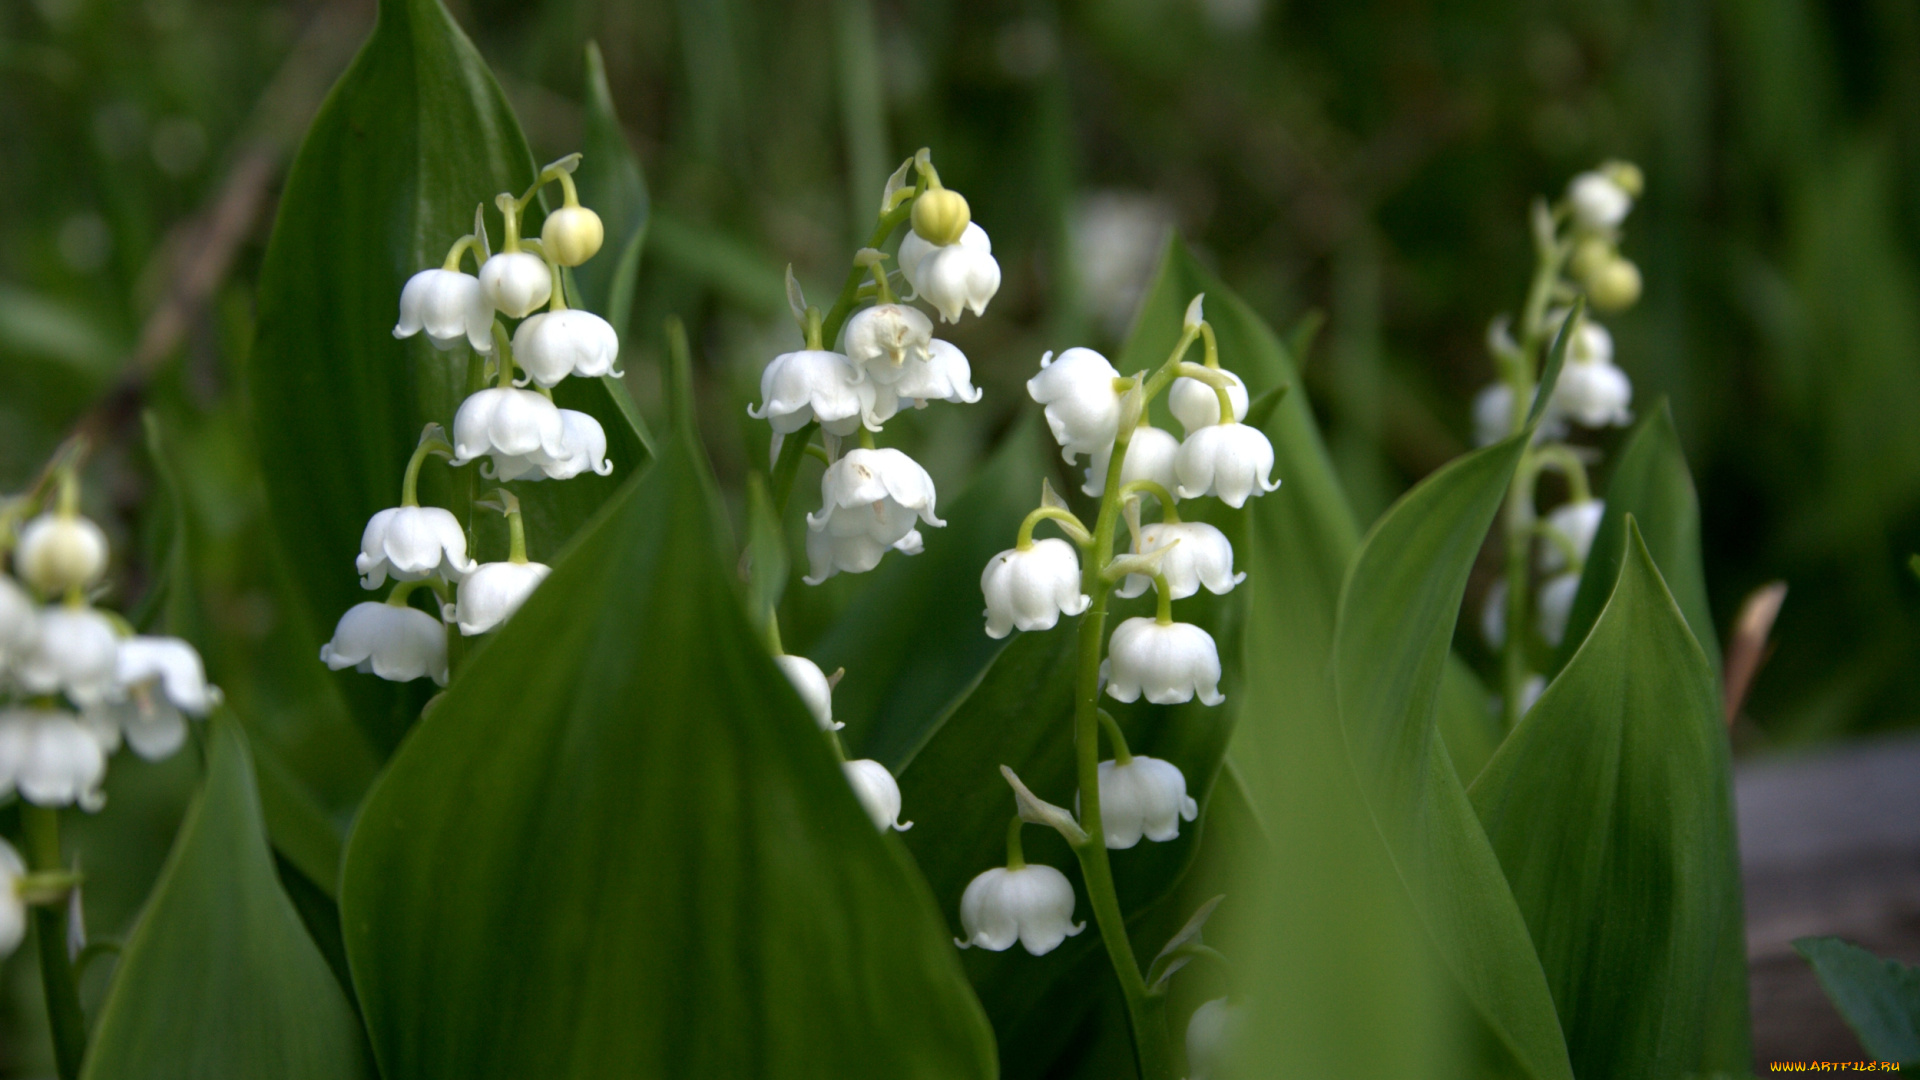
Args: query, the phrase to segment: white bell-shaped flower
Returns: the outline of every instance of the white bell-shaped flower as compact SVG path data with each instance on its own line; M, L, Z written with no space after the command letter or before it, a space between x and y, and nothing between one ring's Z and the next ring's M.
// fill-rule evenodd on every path
M490 631L501 625L513 615L552 570L544 563L505 561L482 564L460 582L455 603L446 606L443 614L446 621L456 624L463 635L470 636Z
M42 609L38 618L38 633L32 649L15 662L14 675L21 687L31 695L63 694L77 706L86 707L116 697L119 689L116 672L119 637L111 621L92 608L59 606Z
M1196 625L1175 622L1162 625L1153 617L1133 617L1122 622L1113 632L1105 665L1108 694L1121 702L1133 702L1143 695L1153 704L1173 704L1191 701L1196 695L1203 704L1214 707L1225 700L1218 687L1222 669L1217 647L1211 635Z
M27 921L26 905L19 893L20 880L26 875L26 867L17 852L4 839L0 839L0 961L16 950L24 938Z
M807 546L812 574L802 580L817 585L836 572L865 572L874 568L889 547L911 554L921 549L915 519L938 528L946 523L935 516L935 488L926 471L903 452L890 448L850 450L826 469L822 479L822 510L806 517L810 531Z
M1135 754L1125 765L1112 760L1099 763L1098 770L1102 825L1107 848L1124 849L1136 846L1143 836L1158 843L1177 838L1180 820L1194 821L1198 812L1197 802L1189 796L1183 772L1169 761Z
M408 338L424 330L436 348L449 349L463 339L477 352L488 353L492 350L491 329L495 313L478 278L460 271L435 268L416 273L404 285L400 300L400 318L392 333L395 338Z
M1631 402L1632 396L1631 381L1624 371L1610 362L1569 362L1563 367L1551 401L1555 410L1585 427L1624 426L1632 422Z
M514 359L532 382L544 387L552 387L570 375L589 378L623 374L615 369L619 355L619 339L611 324L596 314L575 308L533 314L516 328L512 341Z
M970 365L963 352L951 343L940 339L934 339L929 342L928 357L923 361L908 363L900 379L892 386L900 405L922 406L933 400L970 404L979 401L984 392L972 385Z
M34 518L21 529L14 553L14 570L28 585L46 596L90 587L103 577L107 567L109 550L106 536L97 524L79 514L51 511Z
M844 724L834 722L832 714L832 683L818 665L804 657L783 654L772 657L822 730L839 730Z
M1213 1080L1226 1062L1242 1022L1241 1007L1230 1005L1225 997L1201 1003L1190 1018L1185 1038L1188 1065L1187 1080Z
M1235 509L1241 508L1249 497L1277 490L1281 483L1269 479L1274 460L1274 449L1264 433L1249 425L1233 422L1199 428L1190 432L1175 455L1175 471L1180 483L1175 492L1181 499L1213 495Z
M1584 564L1604 516L1605 504L1603 500L1590 498L1563 504L1547 515L1544 526L1564 537L1571 544L1576 560ZM1552 574L1569 568L1568 553L1562 545L1548 540L1541 545L1537 558L1537 564L1542 573Z
M1548 579L1540 587L1537 599L1537 627L1543 639L1550 645L1558 647L1564 638L1572 606L1578 591L1581 576L1576 573L1563 573Z
M747 410L750 417L767 420L777 436L794 432L815 420L828 432L844 437L856 431L863 416L874 408L876 386L843 354L825 350L801 350L778 355L764 368L761 379L761 402L758 412L751 404Z
M361 552L355 561L364 589L380 588L390 576L397 580L418 580L437 575L456 582L475 567L468 557L465 531L451 512L439 507L403 506L379 510L369 521L363 532Z
M478 277L486 302L503 314L513 318L523 318L551 300L552 273L542 259L526 252L500 252L491 256L482 266Z
M107 707L105 719L119 728L134 751L147 760L160 760L173 754L184 743L188 729L183 714L203 718L223 699L219 688L208 683L200 655L188 642L177 638L137 636L120 641L115 674L125 698Z
M0 682L4 682L4 674L12 664L32 651L38 636L38 613L31 596L10 577L0 574Z
M1033 541L1029 549L1008 549L993 556L982 573L981 586L985 599L986 634L996 639L1006 637L1014 627L1026 632L1054 628L1060 615L1078 616L1088 608L1092 599L1081 590L1081 570L1076 549L1067 540L1049 538Z
M1246 578L1244 573L1236 574L1233 569L1234 555L1230 541L1218 528L1203 522L1161 522L1144 527L1140 532L1139 553L1144 554L1165 550L1159 570L1169 584L1169 599L1181 599L1195 595L1203 584L1214 595L1224 595ZM1123 597L1139 596L1152 586L1152 580L1145 575L1130 573L1117 593Z
M990 237L978 224L969 222L957 243L935 246L911 230L901 244L898 255L899 266L918 295L938 309L944 322L956 323L963 310L969 309L977 316L982 314L1001 284L1001 269L993 257Z
M1066 938L1085 930L1085 923L1072 922L1075 899L1071 883L1058 869L1040 863L1013 867L995 867L976 876L963 893L959 912L965 937L955 942L963 948L975 946L998 952L1009 948L1018 940L1032 956L1044 955L1059 946Z
M1044 406L1045 418L1069 465L1081 454L1094 455L1110 449L1116 438L1121 410L1121 395L1114 385L1120 374L1104 356L1091 349L1076 347L1055 355L1049 351L1041 360L1041 371L1026 383L1031 398Z
M1175 379L1168 390L1168 405L1171 412L1189 434L1198 429L1218 424L1221 420L1218 393L1213 387L1197 379L1181 377ZM1249 395L1244 383L1236 373L1221 370L1229 380L1228 395L1233 409L1235 421L1244 421L1249 407Z
M27 803L50 807L77 805L88 811L98 810L104 803L103 785L108 751L101 741L75 714L45 709L13 709L0 714L0 795L16 790Z
M586 413L568 409L558 409L562 424L561 451L556 456L539 450L524 457L512 458L496 455L492 462L493 479L504 481L522 479L535 481L543 479L565 480L587 472L603 476L610 475L614 467L606 458L607 440L604 429L597 419ZM483 465L483 474L490 471Z
M565 425L559 409L548 398L534 391L515 388L490 387L473 393L464 400L455 415L453 438L455 454L450 464L459 467L486 455L502 458L530 458L537 454L553 460L565 457ZM504 463L496 460L496 471Z
M423 611L411 607L375 601L357 603L341 617L331 640L320 648L320 659L335 671L350 668L389 680L402 682L429 676L441 686L448 681L446 632L442 623Z
M845 356L879 387L891 387L905 377L909 362L928 360L931 354L932 322L924 313L901 304L880 304L857 311L846 323L844 331Z
M896 780L883 764L868 758L842 762L843 772L854 793L877 829L903 831L911 827L912 822L899 822L902 800Z
M1121 480L1122 486L1137 480L1152 480L1172 494L1178 485L1174 462L1180 443L1171 433L1154 427L1144 425L1135 429L1130 438L1122 465ZM1110 468L1112 450L1110 446L1091 455L1082 491L1089 496L1098 497L1104 495L1106 476Z
M1567 197L1576 221L1587 229L1603 231L1615 228L1621 224L1632 208L1633 196L1612 177L1601 171L1588 171L1576 175L1570 180Z
M1473 404L1474 446L1488 446L1506 437L1511 431L1513 390L1506 382L1496 381L1477 392Z

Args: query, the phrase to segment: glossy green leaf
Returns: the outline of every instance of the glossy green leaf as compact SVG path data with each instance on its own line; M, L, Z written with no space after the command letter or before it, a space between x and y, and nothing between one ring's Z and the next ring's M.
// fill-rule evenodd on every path
M288 176L259 282L259 328L249 371L255 426L277 538L294 573L315 650L340 614L365 597L352 566L368 516L397 502L404 467L425 422L449 425L468 384L468 350L437 351L421 334L403 342L392 337L402 285L415 271L440 265L452 242L472 229L475 207L505 190L523 191L535 173L524 139L490 72L438 0L382 0L374 32L316 117ZM547 560L646 456L639 439L599 380L569 379L555 390L558 404L594 414L607 432L615 476L513 484L525 508L532 557ZM363 724L391 746L426 697L425 685L397 686L351 672L337 676ZM466 514L477 466L451 474L436 462L423 472L422 497ZM505 535L496 519L488 521L477 556L498 558ZM496 244L500 219L490 213Z
M877 833L851 793L822 735L740 612L732 540L724 534L714 492L683 420L663 447L663 460L608 506L511 622L480 650L407 741L367 801L349 845L342 903L353 974L385 1080L452 1077L992 1077L994 1046L925 886L898 842Z
M1631 514L1640 524L1647 547L1713 669L1719 671L1721 653L1707 597L1701 550L1699 504L1668 402L1663 398L1641 419L1614 466L1605 494L1606 510L1592 546L1558 658L1563 665L1583 641L1608 599L1628 549L1625 519Z
M1793 941L1794 948L1811 964L1824 990L1872 1059L1907 1064L1920 1063L1920 969L1875 955L1836 937L1805 937Z
M1661 578L1632 517L1628 517L1627 553L1611 596L1584 644L1498 751L1470 794L1529 929L1558 1009L1575 1073L1582 1076L1672 1076L1744 1072L1750 1062L1742 894L1733 824L1730 757L1712 672Z
M1552 1000L1523 918L1436 729L1436 714L1449 648L1468 576L1528 438L1524 433L1452 462L1401 498L1372 529L1356 555L1342 592L1333 663L1342 728L1372 814L1443 962L1475 1012L1527 1075L1541 1079L1572 1076Z
M229 714L220 711L208 723L207 775L203 788L184 821L158 883L122 956L85 1062L85 1080L192 1076L217 1080L270 1077L288 1080L351 1080L369 1075L364 1038L351 1007L276 878L245 740Z

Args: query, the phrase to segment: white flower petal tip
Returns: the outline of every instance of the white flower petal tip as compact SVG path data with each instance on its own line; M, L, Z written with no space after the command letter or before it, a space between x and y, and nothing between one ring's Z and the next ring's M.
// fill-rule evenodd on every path
M4 839L0 839L0 959L4 959L19 947L24 938L27 922L26 906L18 891L19 882L26 874L26 867L17 852Z
M1159 570L1168 582L1170 599L1179 600L1195 595L1203 586L1216 595L1224 595L1244 580L1246 575L1233 570L1234 554L1229 540L1217 527L1201 522L1162 522L1144 527L1140 534L1140 551L1143 555L1164 550ZM1152 587L1151 579L1142 574L1129 574L1118 592L1123 597L1138 597Z
M925 362L930 358L932 323L925 314L913 308L898 304L880 304L857 311L846 323L844 334L845 355L866 377L882 387L891 387L903 377L910 362Z
M1053 629L1061 615L1077 616L1088 609L1092 599L1081 590L1081 570L1077 550L1065 539L1051 538L1036 540L1028 550L1008 549L993 556L982 573L981 586L985 601L986 634L996 639L1006 637L1012 630L1033 631Z
M827 350L800 350L779 355L769 362L761 377L761 406L748 408L749 417L767 420L777 437L799 430L813 420L825 427L845 427L841 434L850 434L861 418L874 411L876 388L845 355Z
M1183 318L1183 328L1187 330L1197 330L1204 320L1204 292L1193 297L1186 309Z
M1540 588L1537 600L1537 626L1542 637L1550 645L1558 647L1564 639L1572 607L1580 582L1580 575L1576 573L1563 573L1548 580Z
M351 607L339 620L332 639L321 647L320 658L332 670L351 668L392 681L408 681L428 676L442 686L448 681L446 633L443 623L418 609L369 600Z
M540 257L524 252L503 252L492 255L482 266L478 278L485 300L491 307L512 318L524 317L551 300L551 272Z
M1178 485L1174 462L1180 443L1170 432L1149 426L1136 428L1130 437L1121 470L1122 487L1137 480L1152 480L1172 494ZM1108 447L1091 455L1082 492L1098 498L1104 494L1106 478L1111 462L1112 449Z
M1273 491L1280 487L1280 482L1268 479L1274 460L1274 451L1268 438L1256 428L1237 422L1202 427L1192 431L1182 443L1175 459L1175 470L1180 482L1176 493L1181 499L1213 495L1237 510L1248 498Z
M1228 999L1220 998L1205 1002L1196 1008L1190 1019L1185 1038L1188 1063L1188 1080L1211 1080L1222 1071L1242 1023L1241 1006L1228 1005Z
M1094 455L1110 449L1116 438L1121 410L1121 398L1113 383L1121 376L1108 360L1093 349L1075 347L1056 355L1048 352L1041 360L1041 371L1026 383L1030 396L1044 407L1045 417L1065 460L1071 464L1079 454Z
M812 573L802 580L816 585L837 572L863 573L873 569L889 549L915 555L922 544L915 525L916 520L937 528L946 524L935 515L936 496L932 480L921 466L897 449L852 449L827 468L822 479L822 510L808 516L807 550Z
M892 386L892 392L898 400L895 408L909 404L922 407L929 401L937 400L963 404L975 403L981 399L984 392L972 385L969 361L957 347L944 340L934 339L929 342L927 359L905 363L901 376ZM885 415L868 418L874 421L885 420Z
M1214 639L1200 627L1184 623L1160 624L1152 617L1133 617L1124 621L1113 632L1109 645L1109 679L1106 689L1109 695L1122 702L1133 702L1143 695L1153 704L1177 704L1198 698L1206 706L1220 705L1225 699L1218 689L1222 666Z
M424 330L436 348L450 348L464 338L475 351L488 354L492 348L493 305L489 302L478 278L459 271L435 268L421 271L410 278L403 288L400 301L400 318L392 333L397 338L408 338Z
M48 597L74 589L85 590L99 581L107 570L109 551L107 538L99 526L85 516L45 512L31 520L21 529L13 556L16 573L31 587Z
M124 691L149 694L156 688L168 706L195 717L204 717L224 699L220 689L207 681L201 656L189 643L179 638L137 636L120 641L116 658L116 679Z
M833 721L832 714L832 683L816 663L804 657L783 654L772 657L822 730L840 730L844 725Z
M361 552L355 561L364 589L380 588L390 576L396 580L421 580L435 575L457 582L475 567L467 556L466 534L450 511L437 507L403 506L378 511L369 521L363 533Z
M589 378L618 374L619 339L611 324L596 314L582 310L568 309L533 314L517 327L512 340L514 358L535 384L551 388L570 375Z
M1633 196L1612 177L1599 170L1579 173L1570 180L1567 197L1577 222L1587 229L1603 231L1614 229L1622 223L1632 208Z
M843 772L858 800L877 829L883 832L888 830L903 831L911 828L912 822L900 823L901 796L896 780L883 764L869 759L843 761Z
M1178 838L1180 820L1191 822L1198 816L1197 802L1189 796L1183 772L1171 762L1136 754L1124 765L1111 760L1100 763L1098 772L1103 832L1108 849L1134 848L1143 837L1159 843Z
M494 562L480 565L460 583L450 621L457 625L462 635L471 636L490 631L505 623L521 606L552 570L548 565L535 562Z
M23 654L14 665L13 676L23 690L32 695L62 694L82 709L117 697L121 690L116 678L119 637L110 621L94 609L60 607L43 608L37 616L37 632L31 649Z
M1590 499L1566 503L1552 511L1545 520L1545 526L1563 538L1571 545L1574 558L1583 564L1589 554L1595 537L1604 517L1605 504L1602 499ZM1568 551L1560 543L1549 538L1539 548L1537 564L1542 573L1553 574L1568 568Z
M959 912L965 937L955 939L960 948L976 947L1003 952L1018 940L1032 956L1044 955L1085 929L1085 922L1073 923L1074 893L1070 882L1058 869L1042 864L1030 864L1015 868L1003 867L990 869L975 877L963 893Z
M14 709L0 714L0 794L17 791L21 798L35 805L52 807L74 805L93 812L105 804L101 786L105 777L107 749L99 738L75 714L45 709Z
M1219 395L1214 388L1197 379L1182 377L1174 380L1168 391L1168 407L1188 435L1199 429L1220 423ZM1248 391L1240 377L1232 372L1222 370L1230 381L1228 394L1236 422L1245 420L1250 403Z
M934 245L912 232L901 242L898 258L900 267L918 296L935 306L944 322L955 323L965 309L977 316L982 315L1001 284L1001 269L993 257L989 235L976 223L970 222L957 242L947 245Z

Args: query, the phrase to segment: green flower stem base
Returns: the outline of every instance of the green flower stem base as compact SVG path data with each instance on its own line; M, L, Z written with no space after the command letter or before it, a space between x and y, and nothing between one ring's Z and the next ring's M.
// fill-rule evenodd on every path
M62 906L36 906L32 912L42 979L57 1068L60 1080L78 1080L87 1044L86 1020L78 996L77 980L68 955L68 914ZM21 811L30 866L36 873L58 872L63 869L57 809L22 803Z

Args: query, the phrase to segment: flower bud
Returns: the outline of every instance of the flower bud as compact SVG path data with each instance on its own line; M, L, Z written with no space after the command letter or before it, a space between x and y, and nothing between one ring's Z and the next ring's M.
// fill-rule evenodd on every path
M1112 634L1109 645L1107 694L1122 702L1133 702L1143 694L1154 704L1176 704L1191 700L1197 695L1203 704L1214 707L1226 699L1217 689L1222 671L1216 643L1204 629L1187 623L1160 624L1152 617L1133 617L1122 622Z
M1564 638L1571 610L1580 582L1580 574L1568 572L1551 578L1540 587L1537 603L1537 626L1541 636L1550 646L1558 647Z
M1168 391L1168 407L1187 433L1220 423L1218 392L1211 386L1197 379L1181 377L1174 380ZM1232 372L1221 371L1230 381L1228 395L1236 421L1243 421L1249 408L1249 395L1243 381Z
M1613 241L1600 236L1587 235L1576 242L1567 264L1568 275L1577 281L1587 282L1616 257L1617 251Z
M1563 368L1552 398L1553 409L1585 427L1624 426L1632 421L1630 407L1632 392L1631 381L1624 371L1611 363L1593 362L1569 362Z
M490 631L503 624L516 612L552 570L548 565L536 562L509 562L482 563L460 583L455 604L447 605L443 614L446 621L456 623L464 636L471 636Z
M107 569L108 545L104 532L92 521L78 514L48 512L36 517L22 529L14 556L16 573L31 587L46 595L58 594L73 589L86 589L100 580Z
M320 648L320 659L335 671L351 667L387 680L404 682L428 676L443 687L448 681L446 633L442 622L415 608L368 600L352 607L340 618L332 639Z
M1632 198L1639 199L1644 191L1644 173L1635 163L1617 160L1613 160L1601 164L1599 171L1604 174Z
M1229 1005L1226 997L1206 1001L1196 1008L1190 1019L1185 1038L1188 1063L1187 1080L1213 1080L1227 1059L1241 1023L1241 1007Z
M0 959L7 957L19 946L24 937L26 926L26 906L19 893L19 882L26 874L26 867L18 854L4 839L0 839Z
M492 255L481 267L479 280L486 302L501 313L514 318L524 317L550 300L552 282L550 270L541 258L526 252L503 252Z
M1158 843L1177 839L1180 820L1194 821L1198 811L1197 802L1188 795L1184 774L1172 762L1136 754L1125 765L1112 760L1099 763L1098 771L1102 825L1108 849L1126 849L1136 846L1143 836Z
M1636 264L1623 257L1615 257L1584 280L1586 291L1596 309L1609 312L1625 310L1638 301L1643 287L1642 276Z
M1191 432L1183 442L1175 458L1175 470L1180 483L1175 492L1181 499L1215 495L1235 510L1243 506L1247 498L1276 490L1281 484L1268 478L1275 458L1272 444L1262 432L1246 424L1232 422L1203 427Z
M1009 549L994 555L982 573L981 586L985 600L986 634L997 639L1006 637L1015 627L1023 631L1049 630L1057 624L1060 615L1078 616L1088 608L1092 599L1081 591L1081 571L1077 551L1068 541L1056 538L1037 540L1027 550Z
M1612 177L1600 171L1590 171L1576 175L1569 183L1567 198L1576 222L1583 228L1595 231L1611 231L1622 222L1632 208L1633 196Z
M816 663L804 657L782 654L772 657L822 730L837 730L845 726L832 720L832 684Z
M957 192L943 188L932 188L922 193L916 198L911 211L912 231L926 241L937 246L951 245L958 242L970 222L970 211L966 199Z
M1195 595L1203 584L1214 595L1224 595L1245 579L1245 573L1235 574L1233 570L1233 551L1229 540L1218 528L1203 522L1159 522L1141 529L1139 546L1141 553L1164 552L1160 564L1160 573L1168 583L1170 599L1178 600ZM1117 593L1124 598L1143 594L1153 584L1146 575L1130 574Z
M1605 505L1603 500L1590 498L1580 501L1567 503L1555 509L1545 518L1545 526L1566 538L1571 544L1578 560L1582 562L1587 558L1604 515ZM1542 573L1552 574L1568 568L1568 554L1561 544L1549 541L1540 548L1537 564Z
M965 939L955 939L960 948L975 946L998 952L1009 949L1017 939L1032 956L1044 955L1086 928L1084 923L1071 922L1075 899L1071 883L1060 871L1047 865L1031 864L1018 867L989 869L974 878L962 895L960 913Z
M73 713L44 709L15 709L0 714L0 794L16 791L24 801L46 807L77 805L88 811L98 810L106 801L101 788L106 770L106 747Z
M475 568L467 553L466 533L450 511L436 507L404 506L377 511L363 531L362 550L355 563L364 589L380 588L390 576L397 580L418 580L437 575L456 582Z
M1088 348L1069 348L1056 357L1050 351L1041 359L1041 372L1026 382L1030 396L1044 407L1044 415L1057 442L1061 445L1063 458L1071 465L1078 455L1110 451L1120 427L1121 397L1114 385L1120 374L1103 355Z
M859 801L878 830L904 831L911 827L911 822L902 823L898 819L901 808L901 796L896 780L883 764L869 759L843 761L843 772Z
M561 266L575 267L580 265L595 255L601 248L604 238L604 228L600 217L592 210L582 206L574 205L561 207L548 215L542 227L541 237L543 249Z

